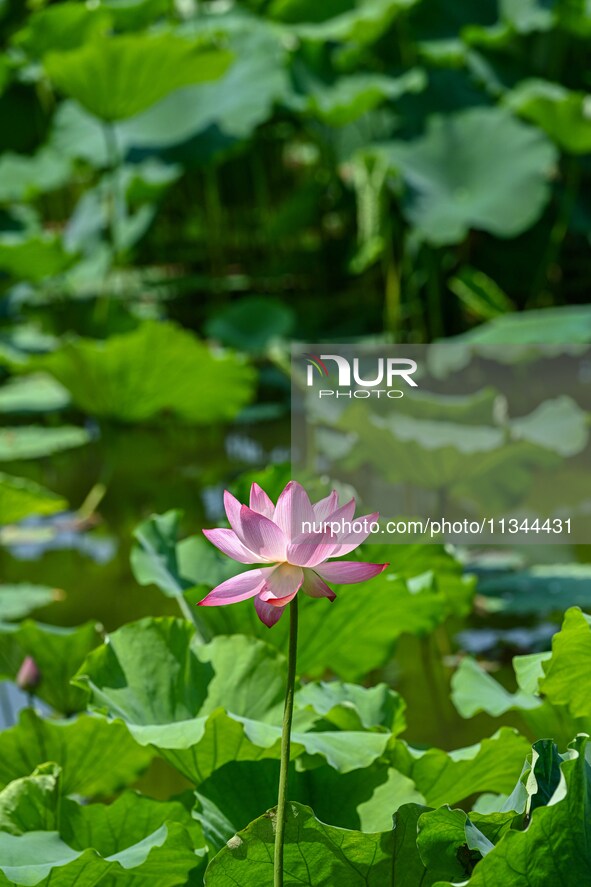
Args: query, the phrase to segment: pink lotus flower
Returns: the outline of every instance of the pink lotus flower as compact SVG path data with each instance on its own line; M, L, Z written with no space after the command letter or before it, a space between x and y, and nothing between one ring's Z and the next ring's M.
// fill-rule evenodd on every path
M303 486L291 480L280 495L276 507L265 492L254 482L251 487L249 507L242 505L226 490L224 494L224 505L231 529L220 528L203 531L205 536L225 554L240 563L269 565L241 573L218 585L198 604L202 606L226 605L253 597L258 617L269 627L277 622L286 606L300 590L314 598L327 597L331 602L337 597L326 581L342 584L352 584L370 579L382 572L389 564L372 564L353 561L327 562L329 558L341 556L353 551L372 531L368 528L378 517L377 513L355 519L358 532L350 526L354 519L355 499L340 507L336 490L313 506Z

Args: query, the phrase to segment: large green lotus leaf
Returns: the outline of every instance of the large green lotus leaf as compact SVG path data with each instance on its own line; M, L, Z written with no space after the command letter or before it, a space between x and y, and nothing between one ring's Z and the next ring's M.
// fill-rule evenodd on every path
M367 834L336 828L319 821L310 808L292 802L288 804L285 828L284 863L286 884L317 885L323 884L344 887L386 887L394 884L393 877L394 832ZM206 887L267 887L273 885L273 858L275 811L269 811L236 835L209 864L205 877Z
M304 771L291 768L289 798L311 806L322 820L336 826L370 832L386 830L391 826L393 813L407 803L423 803L424 799L411 780L387 765L377 762L368 767L341 774L327 764ZM218 850L236 833L264 811L276 804L279 762L271 760L231 762L218 769L200 785L196 793L198 803L195 812L203 827L208 844Z
M456 338L452 341L463 341L472 343L497 345L502 344L561 344L586 343L591 342L591 307L583 305L541 309L503 315Z
M61 798L59 790L60 769L54 764L45 764L30 776L9 784L0 794L0 884L31 885L57 883L73 887L92 887L99 882L132 885L139 883L156 883L173 887L185 885L190 872L195 869L204 853L200 827L179 802L159 802L128 792L109 805L98 804L82 806L71 800Z
M8 380L0 389L0 413L15 414L44 413L60 410L69 405L69 395L65 388L49 375L40 373L21 377L14 377Z
M37 609L48 605L63 598L63 593L58 589L25 583L6 585L0 583L0 621L11 621L21 619Z
M0 159L0 198L3 202L26 201L36 198L39 194L56 190L67 184L72 174L70 158L61 154L49 145L42 148L33 156L21 155L10 152L4 153Z
M66 501L62 498L49 490L34 482L24 478L16 477L0 472L0 527L10 523L15 523L33 514L38 515L47 515L62 511L67 507Z
M540 692L552 703L567 706L573 717L591 717L591 618L582 612L579 608L573 607L566 612L561 630L553 637L551 658L543 662L545 675L539 683Z
M35 283L60 274L73 264L74 257L64 251L62 243L59 239L34 235L30 239L14 241L5 240L0 243L0 270L5 272L18 281L25 280Z
M591 609L591 566L587 564L559 564L536 565L524 570L481 577L479 583L478 592L491 599L495 611L514 614L537 613L548 613L575 606Z
M589 96L583 93L571 91L557 83L534 79L521 81L504 99L510 109L541 128L564 150L576 154L587 154L591 149L591 121L588 114Z
M557 159L556 150L543 134L517 120L502 108L472 108L445 116L429 118L425 134L410 142L391 142L379 150L402 176L407 190L404 212L421 237L435 246L459 243L473 227L501 237L514 237L530 227L539 217L549 197L549 180Z
M426 751L412 748L402 740L396 740L388 756L393 767L411 779L430 806L437 807L444 803L455 804L476 793L491 791L502 793L511 791L519 774L524 759L529 749L529 745L525 738L511 728L503 727L492 736L475 745L449 752L436 748L431 748Z
M169 411L187 422L206 423L232 419L253 396L254 372L241 358L229 353L215 353L190 333L169 323L148 321L131 332L113 336L105 341L73 339L57 351L39 358L34 363L51 374L70 391L74 403L89 414L129 422L140 422Z
M132 783L146 768L152 756L150 752L136 743L123 723L108 721L100 717L82 714L72 720L62 721L43 719L32 709L22 709L18 724L0 733L0 786L27 775L44 761L54 761L61 766L60 789L63 794L75 794L87 797L106 797Z
M0 461L11 461L23 459L34 459L50 455L88 443L91 437L85 429L72 426L63 426L55 428L48 428L40 426L21 426L9 428L5 427L0 430Z
M559 397L547 399L541 403L530 413L525 416L513 419L507 423L514 440L525 440L542 447L546 447L564 457L571 457L585 449L589 438L589 414L580 408L576 402L569 395L560 395Z
M94 39L81 47L67 52L51 52L44 57L44 67L49 77L58 89L76 100L89 112L100 119L111 122L131 117L145 110L173 91L191 83L215 79L223 74L232 60L231 54L226 51L206 47L171 34L148 35L136 34Z
M306 102L301 104L310 114L329 126L343 126L348 125L387 100L392 101L407 93L415 93L420 91L426 86L426 75L421 69L411 69L399 77L390 77L380 74L358 73L340 77L331 85L311 85Z
M572 744L569 751L560 761L561 778L547 804L533 809L531 820L525 830L508 829L491 852L479 862L467 884L471 887L507 884L513 887L544 887L559 882L572 887L587 883L591 877L591 854L589 848L589 825L591 810L591 768L589 762L589 737L580 735ZM550 747L546 749L549 756L554 754ZM439 887L446 887L447 882L440 882Z
M287 51L280 34L260 19L238 15L205 17L187 26L197 37L222 34L231 52L235 53L235 61L221 77L213 82L189 86L177 91L143 113L118 125L118 136L123 146L146 148L163 148L181 144L215 126L222 135L221 147L225 148L234 141L249 137L257 126L269 119L275 103L285 99L290 91L287 69Z
M470 718L479 712L484 711L496 718L510 710L527 710L539 707L542 703L540 698L519 690L513 694L509 692L470 657L465 657L454 674L451 681L451 697L454 705L461 716L465 718Z
M75 49L94 37L108 32L112 18L104 8L91 8L84 4L73 2L66 2L58 5L38 10L29 16L25 26L13 36L13 42L33 58L42 59L45 54L51 51L63 51Z
M291 801L287 812L284 855L286 885L337 885L345 887L430 887L438 876L453 877L458 868L453 859L445 866L440 858L435 867L423 865L417 846L417 833L419 818L428 809L418 803L407 803L394 814L390 828L381 832L369 833L335 827L322 822L308 806ZM270 810L230 839L209 865L205 878L205 887L270 887L273 883L273 850L275 810Z
M280 727L285 675L285 660L279 652L258 640L238 635L216 638L206 646L197 640L189 623L173 619L146 619L123 627L110 635L108 643L91 653L77 675L74 683L89 690L93 706L113 717L124 720L135 739L142 745L153 745L171 763L195 783L202 782L217 768L233 760L256 760L267 757L278 758L281 733ZM368 766L384 752L390 737L388 732L341 731L305 705L296 709L293 734L293 757L301 757L301 764L317 766L323 760L342 771Z
M84 707L85 695L81 689L71 686L70 681L90 651L99 643L101 638L95 622L88 622L76 628L64 628L37 623L31 620L26 620L20 624L0 623L0 678L15 678L22 663L26 656L32 656L40 673L40 681L34 693L58 712L70 715Z

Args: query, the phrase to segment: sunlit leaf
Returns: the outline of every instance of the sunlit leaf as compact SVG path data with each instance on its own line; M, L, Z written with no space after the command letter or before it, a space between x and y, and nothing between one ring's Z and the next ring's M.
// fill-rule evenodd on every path
M215 79L224 73L233 58L229 53L190 42L172 34L149 35L135 34L96 39L77 49L66 52L52 52L45 56L44 63L46 72L57 88L76 100L92 114L106 121L121 120L142 112L174 90L194 82Z
M206 423L231 419L250 399L253 393L254 371L242 360L234 354L213 352L189 332L166 322L145 322L132 332L113 336L105 341L73 339L57 351L35 361L35 366L47 371L69 390L74 403L89 414L129 422L139 422L166 413L171 413L188 422Z
M87 797L107 797L124 787L132 784L147 766L152 756L149 750L137 745L122 722L109 722L103 718L82 714L73 719L62 721L41 718L33 709L28 708L21 711L18 724L0 732L0 785L4 786L14 780L26 776L37 766L48 760L56 762L61 767L60 790L65 795L74 794Z
M134 738L141 744L155 746L162 756L198 785L216 769L233 760L255 761L265 757L278 758L280 748L282 704L286 662L281 654L260 641L242 636L218 637L206 645L196 640L191 624L171 619L148 619L122 627L109 636L109 642L87 658L75 680L76 685L89 690L93 706L125 721ZM292 740L292 756L313 767L323 760L343 772L369 765L384 753L390 733L341 730L305 706L296 710Z

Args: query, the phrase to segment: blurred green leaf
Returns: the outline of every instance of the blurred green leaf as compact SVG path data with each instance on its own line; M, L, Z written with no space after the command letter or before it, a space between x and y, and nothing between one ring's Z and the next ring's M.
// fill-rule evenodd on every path
M58 589L24 583L17 584L0 584L0 621L11 621L20 619L37 609L48 605L62 598L64 594Z
M69 405L69 396L67 390L53 378L45 374L40 373L9 379L0 389L0 413L10 414L47 413L63 409Z
M463 239L471 228L483 230L500 237L514 237L528 228L538 219L549 197L549 180L557 160L556 150L540 132L515 120L507 111L499 108L474 108L445 116L435 115L428 121L426 134L411 142L390 142L381 149L393 168L401 173L406 189L405 214L420 236L433 245L440 246L457 243Z
M194 82L215 79L224 73L233 58L228 52L208 48L169 34L150 35L135 34L97 39L69 52L51 52L45 56L44 65L46 72L57 88L80 103L90 113L107 122L128 118L140 113L173 91Z
M169 323L145 321L133 332L112 336L106 341L73 339L51 354L32 361L32 366L50 373L69 390L75 404L89 414L129 422L141 422L166 413L172 414L188 422L205 423L232 419L253 395L254 371L236 355L214 352L190 333Z
M225 345L250 353L262 353L277 338L285 338L292 332L295 321L295 314L292 309L277 300L260 297L244 297L218 312L208 321L205 328L208 336L219 340Z
M583 305L572 305L503 315L493 320L455 338L454 341L462 341L483 344L561 344L586 343L591 341L591 307Z
M73 263L74 257L65 252L61 241L57 238L34 236L28 240L18 241L4 240L0 242L0 270L4 271L17 280L26 280L37 282L61 274Z
M85 3L67 2L39 9L30 15L24 28L14 35L13 42L33 58L41 59L49 52L72 50L100 35L107 33L111 24L111 17L104 7L90 7Z
M18 426L0 429L0 461L8 461L40 458L89 443L90 435L85 429L72 426L64 426L56 428L46 428L42 426Z
M0 472L0 527L10 523L15 523L31 515L46 515L65 510L67 504L65 500L56 494L28 479L10 476Z
M510 109L541 128L565 151L576 154L587 154L591 149L591 95L568 90L560 84L542 80L528 79L518 83L516 87L506 95L505 102Z

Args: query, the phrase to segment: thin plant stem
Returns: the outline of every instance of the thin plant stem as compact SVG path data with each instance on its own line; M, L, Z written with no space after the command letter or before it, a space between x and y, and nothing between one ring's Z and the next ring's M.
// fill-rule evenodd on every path
M191 606L184 596L182 592L177 595L178 604L184 618L191 622L194 626L196 638L202 643L205 643L211 639L211 633L199 617L194 606Z
M298 602L296 594L290 604L290 622L288 656L288 670L284 712L282 732L280 769L274 852L274 887L283 887L283 858L288 779L290 756L290 745L295 685L297 649L298 619Z

